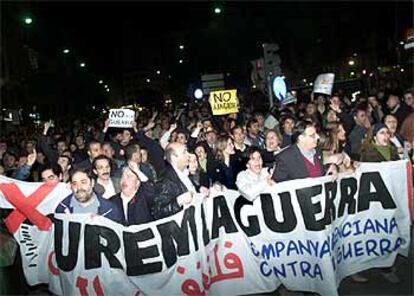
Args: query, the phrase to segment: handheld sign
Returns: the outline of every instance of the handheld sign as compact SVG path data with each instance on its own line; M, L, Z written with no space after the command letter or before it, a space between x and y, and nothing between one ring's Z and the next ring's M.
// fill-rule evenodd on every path
M221 90L223 91L218 91L210 92L209 102L210 102L211 107L213 115L223 115L233 113L237 113L238 111L238 107L237 90Z
M335 77L335 73L326 73L318 75L314 83L314 88L313 93L318 93L325 94L330 96L332 93L333 86Z
M133 123L135 119L135 111L127 109L110 109L109 114L109 121L110 119L109 127L122 128L129 128L133 127Z

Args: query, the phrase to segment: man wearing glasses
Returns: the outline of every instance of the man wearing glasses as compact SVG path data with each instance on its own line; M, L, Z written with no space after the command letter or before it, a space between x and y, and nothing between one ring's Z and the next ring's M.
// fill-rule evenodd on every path
M287 148L278 154L276 158L276 163L272 179L276 182L280 182L311 177L314 178L330 174L337 176L337 168L335 164L324 166L323 162L322 153L317 147L319 136L313 123L309 121L302 121L295 125L292 136L292 145Z

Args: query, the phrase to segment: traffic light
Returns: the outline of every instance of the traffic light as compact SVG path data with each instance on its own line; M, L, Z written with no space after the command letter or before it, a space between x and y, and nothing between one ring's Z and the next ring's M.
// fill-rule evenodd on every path
M264 67L264 60L265 59L262 58L251 61L252 67L251 78L253 85L257 88L263 91L264 91L265 84L266 80L266 75Z
M282 71L280 66L281 62L281 58L277 52L279 48L278 44L272 43L265 43L264 45L263 43L264 61L264 69L267 77L268 76L273 76L271 77L277 76L282 74Z

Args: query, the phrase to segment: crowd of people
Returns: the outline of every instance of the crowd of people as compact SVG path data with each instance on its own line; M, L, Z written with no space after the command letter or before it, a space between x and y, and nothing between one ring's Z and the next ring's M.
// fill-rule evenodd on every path
M145 223L173 215L201 196L207 199L212 190L238 189L243 196L252 202L268 186L276 186L281 182L303 178L332 175L335 179L338 173L354 171L359 162L379 162L413 158L414 134L414 93L411 88L403 93L369 94L352 100L335 94L331 96L317 95L310 102L277 105L269 110L258 112L249 107L242 107L238 113L219 116L212 115L208 104L190 104L183 110L154 110L138 117L132 128L121 129L109 127L109 119L96 125L86 121L76 120L72 126L52 126L50 121L45 122L42 131L38 134L32 130L25 133L13 131L0 140L0 174L20 180L39 182L68 182L73 192L58 205L55 213L95 213L127 226Z

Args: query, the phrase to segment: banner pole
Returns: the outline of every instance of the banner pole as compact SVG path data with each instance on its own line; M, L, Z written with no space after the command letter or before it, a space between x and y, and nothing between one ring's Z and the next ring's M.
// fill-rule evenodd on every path
M271 75L268 75L267 78L268 92L269 104L269 108L270 110L273 106L273 98L271 82Z

